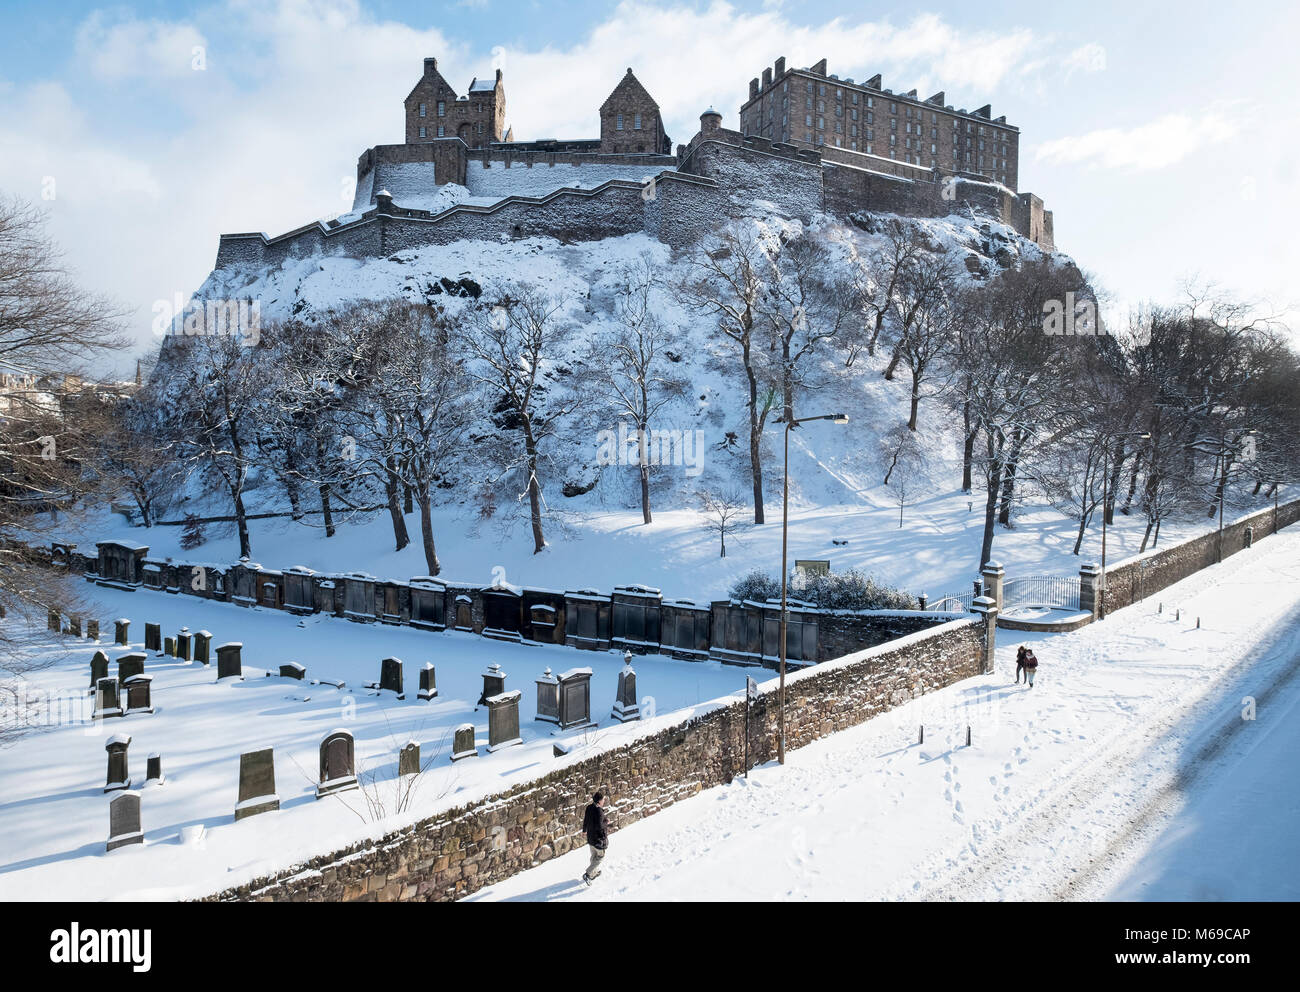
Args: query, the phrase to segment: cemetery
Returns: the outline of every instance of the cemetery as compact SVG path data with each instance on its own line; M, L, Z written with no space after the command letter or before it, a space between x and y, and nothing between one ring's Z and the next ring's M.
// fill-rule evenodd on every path
M630 656L609 646L579 653L562 642L485 638L472 632L396 626L383 630L321 613L302 615L302 625L283 612L180 596L141 594L108 584L95 586L98 622L114 630L113 645L81 637L49 630L50 667L39 676L42 692L76 697L83 719L41 729L0 752L0 771L7 785L7 813L0 820L0 898L199 898L251 877L384 831L394 824L369 820L363 793L392 794L403 777L421 776L407 820L483 797L546 772L564 754L611 734L630 740L672 711L685 716L702 703L743 694L745 670L706 659L692 665L657 652ZM513 597L518 612L496 614L503 631L534 633L566 603ZM646 640L630 628L619 628L622 641Z

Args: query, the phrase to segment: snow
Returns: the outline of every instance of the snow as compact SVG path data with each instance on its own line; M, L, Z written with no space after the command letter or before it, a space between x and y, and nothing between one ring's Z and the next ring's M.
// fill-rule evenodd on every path
M620 726L607 718L624 664L617 652L577 652L565 647L488 641L472 634L364 624L317 615L300 619L292 614L148 592L132 592L91 586L84 591L99 602L87 614L130 617L133 636L148 620L171 632L185 624L240 637L244 680L215 681L215 666L162 657L148 661L154 713L39 728L0 752L0 785L6 796L0 827L0 899L174 899L200 896L291 865L305 857L383 834L401 823L369 821L357 792L316 800L320 741L343 725L354 735L356 768L363 780L372 773L380 793L396 788L398 751L404 742L417 741L430 769L403 824L477 799L561 766L552 744L592 746L609 734L614 744L652 728L649 723ZM144 754L167 754L166 784L151 787L142 811L145 845L104 858L109 823L102 800L107 740L130 733L129 765L143 787ZM658 714L691 709L744 690L744 673L715 662L687 663L656 655L638 658L640 693L655 698ZM553 725L535 722L535 680L547 666L558 671L580 662L591 669L591 713L601 727L552 735ZM31 676L31 684L89 715L95 699L85 692L86 671L97 645L49 634L40 655L53 663ZM487 665L504 663L519 692L520 745L486 753L488 710L475 708ZM272 747L281 811L235 821L240 753ZM440 694L432 700L366 694L359 683L379 677L381 659L390 655L435 664ZM339 687L303 698L299 684L271 677L288 658L301 659L318 685ZM453 731L464 726L473 729L480 749L474 759L449 762ZM142 649L141 639L113 649L112 657ZM206 830L201 847L185 831L197 824Z
M478 900L1017 900L1090 899L1295 900L1300 898L1300 785L1293 771L1300 723L1300 527L1295 526L1159 594L1167 612L1158 614L1156 599L1133 606L1072 634L1001 636L995 674L967 680L788 754L785 767L772 764L619 830L617 794L612 799L614 832L601 880L590 889L578 882L587 854L580 849L475 894ZM1014 654L1019 643L1031 643L1042 662L1034 690L1013 684ZM1257 720L1242 720L1243 697L1258 700ZM1184 620L1175 621L1169 604L1179 604Z

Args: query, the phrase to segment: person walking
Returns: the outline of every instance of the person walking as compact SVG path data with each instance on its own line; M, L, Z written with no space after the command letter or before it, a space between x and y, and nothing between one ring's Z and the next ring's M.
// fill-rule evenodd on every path
M600 874L602 862L607 851L609 826L607 816L604 810L607 798L602 792L598 791L593 794L593 801L586 807L583 824L583 830L586 835L590 851L590 861L582 880L588 885Z
M1016 660L1016 684L1020 683L1022 672L1025 672L1025 661L1028 650L1025 645L1020 645L1017 651Z
M1024 665L1028 684L1032 690L1039 661L1031 650L1026 653Z

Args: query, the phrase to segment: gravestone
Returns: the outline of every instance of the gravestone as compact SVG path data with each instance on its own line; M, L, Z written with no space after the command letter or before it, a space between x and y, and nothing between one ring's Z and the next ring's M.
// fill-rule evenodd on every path
M404 675L403 664L400 659L391 657L381 660L381 677L379 685L380 690L386 690L393 691L399 700L404 700Z
M274 759L272 747L241 754L240 763L238 802L234 814L235 822L244 818L279 809L279 800L275 790Z
M465 723L455 728L453 738L453 750L451 756L452 762L465 758L476 756L477 752L475 741L475 728L473 724Z
M299 680L303 680L306 674L306 670L304 666L298 663L287 663L281 665L279 669L279 676Z
M559 682L552 674L551 670L548 666L541 677L536 680L537 690L537 712L534 720L558 725L560 717L559 688Z
M492 696L485 701L489 711L489 744L488 749L490 753L510 746L523 744L519 731L518 706L521 694L517 689Z
M192 640L188 627L182 627L175 639L175 645L176 657L181 660L190 661L192 652Z
M483 688L475 707L484 705L489 697L501 694L505 691L505 682L507 675L497 663L491 663L482 674Z
M167 636L164 640L164 645L163 654L167 657L176 657L176 638L172 636Z
M128 750L131 739L130 735L116 734L108 739L105 746L107 753L107 779L104 792L129 789L131 783L128 764Z
M125 680L124 685L126 693L126 713L154 713L151 701L151 675L139 674Z
M158 785L162 785L165 781L165 777L162 771L162 759L160 753L150 753L147 759L147 780L146 784L151 783Z
M435 669L433 663L427 663L419 672L419 686L418 699L423 700L434 699L437 695Z
M410 741L399 751L399 777L412 774L418 774L420 770L420 745L414 741Z
M639 720L639 711L637 700L636 674L631 665L632 654L628 652L624 654L625 668L619 672L616 698L611 716L620 722L629 722Z
M99 620L88 620L86 627L86 638L98 642L100 637Z
M321 742L319 753L319 783L315 793L317 798L336 793L358 788L359 784L355 774L355 756L353 735L346 730L339 729L332 732Z
M68 633L72 636L77 637L81 637L81 621L79 616L70 616L68 623Z
M147 655L140 653L129 653L118 658L118 680L123 683L137 675L144 674Z
M59 612L53 609L48 610L47 621L48 631L56 633L61 633L61 616Z
M113 798L109 803L110 831L106 847L106 853L121 847L136 844L143 844L143 834L141 826L140 797L134 793L126 792Z
M92 692L100 680L108 677L108 672L109 660L107 655L102 651L96 651L92 658L90 664L90 688Z
M193 634L193 660L206 665L210 664L212 634L204 629Z
M125 618L121 618L114 621L114 625L115 629L114 638L116 645L125 646L129 643L129 628L131 621Z
M589 668L574 668L558 676L558 723L561 729L566 729L594 726L590 716L590 681L593 671Z
M96 688L95 706L93 714L93 718L119 717L124 715L121 706L118 679L111 677L99 679Z
M232 642L216 647L218 673L217 677L219 681L226 678L243 678L241 657L242 647L242 642Z
M154 623L146 622L145 627L145 651L161 651L162 647L161 642L161 628L159 623Z

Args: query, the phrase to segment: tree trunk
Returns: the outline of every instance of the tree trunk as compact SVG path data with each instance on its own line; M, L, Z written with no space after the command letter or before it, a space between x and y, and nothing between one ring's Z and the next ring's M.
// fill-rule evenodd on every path
M1002 497L997 520L1005 527L1010 527L1010 510L1014 496L1018 460L1022 451L1025 434L1021 429L1017 428L1013 434L1012 447L1003 469L1004 480L1002 490Z
M232 501L235 509L241 557L251 557L251 543L248 529L247 516L242 495L242 485L231 486Z
M986 500L984 530L981 547L980 559L976 566L978 571L991 557L999 494L1002 487L1003 464L1002 459L1004 439L989 435L987 441L987 450L989 458L986 479Z
M1103 510L1105 522L1109 526L1114 524L1115 495L1118 489L1123 463L1127 456L1122 446L1116 454L1111 474L1110 479L1105 481L1106 488L1103 494Z
M524 423L526 454L526 466L529 474L528 483L528 492L530 503L531 526L534 539L534 554L540 553L546 547L543 533L540 495L540 487L536 473L538 461L536 442L532 431L530 419L525 418Z
M1139 472L1142 461L1142 453L1140 449L1135 455L1133 464L1130 475L1130 479L1125 503L1121 510L1124 515L1129 515L1135 494Z
M972 425L970 403L966 402L963 407L963 412L965 435L963 457L962 492L970 493L972 489L972 475L973 449L979 431Z
M319 487L319 494L325 531L327 537L331 537L335 535L335 529L332 516L332 511L330 493L330 487L328 483L322 482Z
M649 491L648 434L648 422L642 420L638 422L639 440L639 467L643 524L650 524L652 520Z
M409 536L399 501L399 482L396 472L395 459L390 455L385 461L385 487L388 507L394 533L395 551L402 551L410 542Z
M437 576L440 572L440 564L436 552L431 515L431 501L427 489L419 495L420 522L423 547L429 576Z
M750 347L746 341L743 355L749 390L750 437L749 442L754 504L754 523L759 526L765 523L762 480L761 449L761 429L757 407L758 399L758 384L750 359Z
M919 400L919 389L921 380L919 373L914 373L912 377L912 383L910 413L908 424L908 430L915 432L917 428L917 423Z

